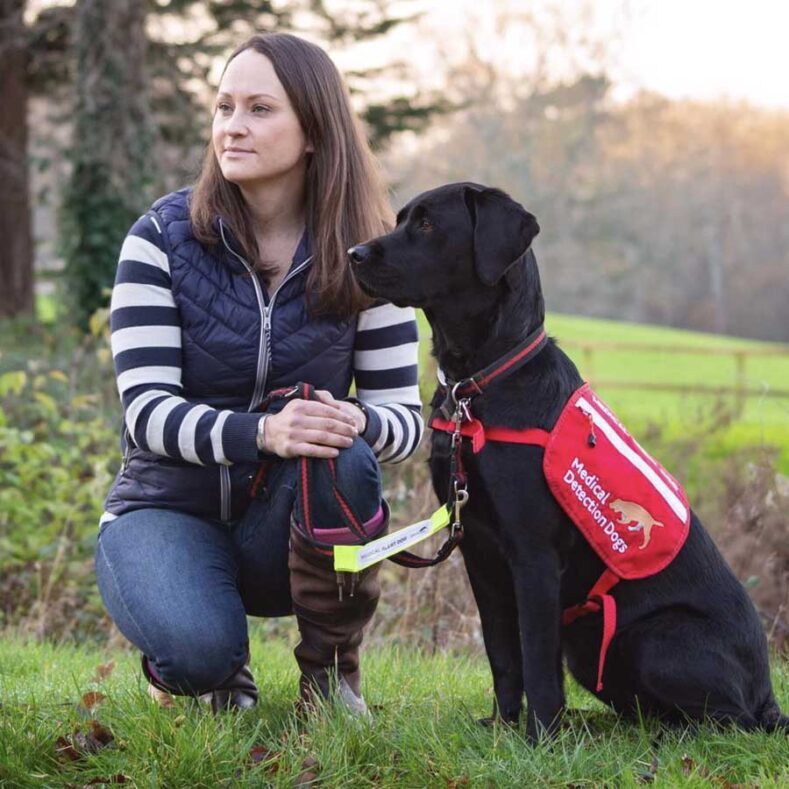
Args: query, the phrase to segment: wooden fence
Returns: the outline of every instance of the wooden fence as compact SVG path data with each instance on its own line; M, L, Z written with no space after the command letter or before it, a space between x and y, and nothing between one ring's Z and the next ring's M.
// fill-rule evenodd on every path
M645 343L564 341L559 343L565 350L579 350L582 355L581 362L585 379L601 389L614 388L650 391L660 391L687 394L733 395L738 413L742 411L747 397L752 396L780 398L789 398L789 389L778 389L770 387L754 387L748 385L746 370L747 359L758 357L778 357L789 358L789 347L769 348L711 348L675 345L666 345ZM730 386L710 385L701 383L679 384L648 381L631 381L600 378L595 375L594 354L603 351L618 351L623 352L699 355L729 357L734 359L734 376Z

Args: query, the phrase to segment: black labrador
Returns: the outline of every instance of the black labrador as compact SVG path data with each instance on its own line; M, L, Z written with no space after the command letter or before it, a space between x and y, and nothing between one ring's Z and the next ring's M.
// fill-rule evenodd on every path
M601 633L601 615L588 615L562 628L562 610L583 601L604 566L549 491L542 470L543 447L490 442L475 456L464 440L463 459L468 477L469 504L463 511L465 536L460 546L479 611L494 684L494 715L508 723L519 720L524 692L528 702L527 732L533 738L556 727L564 704L562 656L578 682L623 715L653 715L672 723L709 718L747 728L788 729L789 718L780 714L770 682L766 639L752 602L694 514L687 540L674 561L664 571L645 579L621 582L613 591L617 604L617 629L606 659L603 691L595 692ZM420 194L399 212L394 231L349 250L355 275L366 293L423 309L433 331L433 351L445 375L458 382L500 358L544 323L544 303L536 261L530 246L539 229L536 218L499 189L458 182ZM574 364L551 339L530 362L473 400L473 414L487 425L551 430L568 398L583 382ZM430 463L435 493L445 501L450 471L450 435L433 431ZM444 396L443 390L433 400L434 415Z

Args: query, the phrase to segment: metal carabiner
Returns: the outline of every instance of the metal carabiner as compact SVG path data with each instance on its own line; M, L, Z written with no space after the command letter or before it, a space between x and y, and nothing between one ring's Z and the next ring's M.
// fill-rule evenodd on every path
M461 510L467 503L469 499L468 491L465 487L459 488L457 480L454 480L454 516L450 532L451 536L455 536L456 531L462 531L462 525L460 515Z
M457 407L458 403L456 392L459 386L461 385L462 381L457 381L452 387L450 391L450 396L453 404Z

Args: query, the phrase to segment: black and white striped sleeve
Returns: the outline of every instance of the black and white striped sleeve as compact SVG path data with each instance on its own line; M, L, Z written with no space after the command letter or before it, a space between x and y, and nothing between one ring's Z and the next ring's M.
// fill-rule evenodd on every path
M123 244L112 294L110 315L111 343L118 388L123 408L126 427L137 446L153 453L201 465L226 464L259 459L255 438L259 414L217 410L205 404L189 402L183 396L180 316L173 296L170 266L161 221L155 213L147 213L133 225Z
M356 386L356 397L365 405L368 415L368 424L363 436L380 462L395 463L404 460L417 448L424 431L418 383L418 331L414 310L386 303L372 307L359 313L354 351L354 378Z

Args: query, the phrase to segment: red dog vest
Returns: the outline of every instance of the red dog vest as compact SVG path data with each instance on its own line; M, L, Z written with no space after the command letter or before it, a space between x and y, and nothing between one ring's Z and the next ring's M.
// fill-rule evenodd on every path
M603 401L585 384L571 396L552 431L530 429L521 431L485 427L475 418L461 425L461 435L471 438L473 452L479 452L487 440L541 445L545 447L543 469L550 490L562 508L573 521L607 568L590 591L585 602L564 610L563 623L567 624L590 612L603 611L603 634L598 671L597 691L602 690L602 677L606 653L616 628L616 605L609 591L621 579L631 580L650 576L665 568L675 557L687 538L690 521L690 508L685 494L679 483L636 442ZM455 426L451 421L435 418L430 423L430 427L452 433Z

